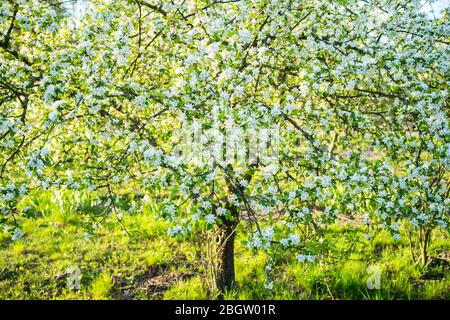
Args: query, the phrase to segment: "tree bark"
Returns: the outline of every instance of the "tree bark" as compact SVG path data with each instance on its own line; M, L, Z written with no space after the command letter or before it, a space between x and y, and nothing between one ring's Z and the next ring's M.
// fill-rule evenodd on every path
M427 228L426 227L423 231L423 233L421 239L421 262L422 266L425 266L427 264L428 260L428 247L431 237L431 230Z
M207 277L206 279L208 287L211 293L219 294L219 298L223 298L225 291L232 289L235 285L235 254L234 249L236 234L236 228L239 222L238 209L234 206L230 206L227 203L226 207L230 211L232 218L228 219L224 217L221 217L221 223L217 225L213 230L210 230L207 242L206 258L205 260L207 269Z
M220 228L217 236L217 261L215 283L216 287L221 294L227 290L232 289L235 283L234 249L235 235L235 231L233 226L226 226L226 225Z

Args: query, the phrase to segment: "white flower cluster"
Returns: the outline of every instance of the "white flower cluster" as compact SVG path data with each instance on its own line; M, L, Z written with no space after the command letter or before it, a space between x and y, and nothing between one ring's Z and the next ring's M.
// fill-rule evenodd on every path
M176 225L176 226L168 228L168 232L167 230L168 235L172 237L176 237L183 236L187 234L191 231L191 227L190 226L186 226Z
M310 262L308 263L313 263L317 260L317 256L315 255L310 255L298 254L297 256L297 260L301 263Z

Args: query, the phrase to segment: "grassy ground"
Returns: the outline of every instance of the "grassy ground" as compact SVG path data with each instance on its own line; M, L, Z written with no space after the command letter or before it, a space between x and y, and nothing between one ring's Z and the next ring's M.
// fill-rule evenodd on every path
M86 233L85 222L88 216L84 214L86 210L95 210L95 206L80 206L76 203L86 203L89 199L82 195L65 193L57 195L48 193L35 195L26 200L22 205L30 205L37 215L36 219L22 219L23 238L13 241L7 234L0 234L0 299L213 299L202 284L202 269L199 265L198 244L196 240L179 242L168 237L166 230L168 223L155 217L155 207L149 206L139 213L125 214L122 221L125 228L131 232L131 237L114 219L106 218L99 229L93 231L92 237ZM330 227L326 235L334 245L330 250L330 258L324 262L312 264L295 262L295 257L287 254L273 272L275 285L273 290L265 290L265 254L250 252L244 245L244 229L239 232L236 249L236 268L238 289L224 295L229 299L450 299L450 270L441 268L421 268L412 262L408 243L405 236L396 242L388 235L382 233L370 241L365 239L362 230L341 224ZM450 250L449 236L444 233L436 233L430 249L431 257ZM368 290L366 283L371 266L379 266L381 273L381 289ZM72 288L67 284L75 278L80 280L79 288ZM79 267L79 276L75 273Z

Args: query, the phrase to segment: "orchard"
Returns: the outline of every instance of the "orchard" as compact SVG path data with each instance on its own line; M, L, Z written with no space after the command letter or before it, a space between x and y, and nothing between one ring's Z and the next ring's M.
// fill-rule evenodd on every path
M362 247L370 245L381 234L394 244L404 243L407 260L423 273L439 260L448 276L449 261L435 256L441 251L449 251L450 171L449 87L450 83L450 23L448 6L438 17L423 12L423 1L383 0L304 0L183 0L169 1L141 0L80 0L82 9L74 16L67 1L47 0L2 0L0 6L0 222L3 250L28 237L23 224L36 224L47 211L35 203L44 194L62 195L59 208L65 208L64 199L77 206L82 193L102 210L82 210L84 231L91 237L104 228L105 221L112 221L128 237L139 243L139 235L126 226L131 216L151 205L156 208L151 223L167 226L158 237L181 243L193 242L199 251L193 259L195 273L201 273L202 286L221 297L228 292L243 289L236 276L236 261L243 249L265 258L260 270L265 291L270 292L278 286L280 265L288 258L291 264L329 267L329 251L336 241L328 235L350 220L343 235L360 232ZM336 249L343 257L354 247L351 240L348 248ZM435 238L440 241L439 248L431 251Z

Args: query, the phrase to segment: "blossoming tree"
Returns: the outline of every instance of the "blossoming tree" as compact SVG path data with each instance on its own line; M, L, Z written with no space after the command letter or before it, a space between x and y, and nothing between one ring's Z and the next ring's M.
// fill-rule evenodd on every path
M57 1L7 0L0 5L0 134L1 223L11 225L22 212L16 208L20 198L33 188L60 188L98 190L107 195L107 206L114 213L121 188L125 185L141 190L150 196L164 195L162 215L175 222L169 233L179 236L207 228L211 230L213 287L223 290L234 284L234 240L237 226L244 220L250 224L248 246L265 250L269 255L277 250L294 250L300 261L314 261L319 253L314 244L320 242L322 229L341 215L359 215L365 223L388 229L398 238L400 221L409 221L420 233L422 262L426 262L431 232L435 227L448 228L450 144L448 91L450 26L447 12L441 19L432 19L421 12L421 1L292 0L164 1L144 0L90 1L83 18L76 22L64 13L65 8ZM196 129L201 133L189 142L200 145L194 162L189 154L186 132Z

